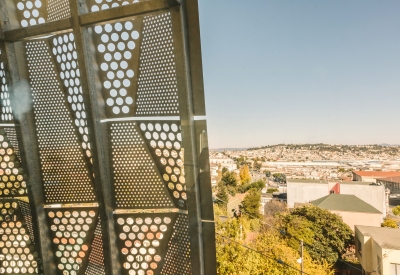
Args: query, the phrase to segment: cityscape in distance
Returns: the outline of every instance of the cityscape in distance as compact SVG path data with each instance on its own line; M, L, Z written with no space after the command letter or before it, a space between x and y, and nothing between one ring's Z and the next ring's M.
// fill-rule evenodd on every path
M317 144L280 144L249 148L226 148L210 150L210 168L217 227L223 230L234 228L240 232L239 240L248 246L262 248L262 244L278 238L283 244L283 250L288 255L281 263L290 264L292 270L306 271L310 274L361 275L368 274L399 275L400 267L400 221L400 146L387 144L352 145L315 143ZM233 266L238 270L242 270L240 256L226 262L233 250L238 248L231 247L222 239L217 236L217 258L219 274L236 274L227 272ZM309 240L305 242L308 259L301 255L296 259L289 257L291 249L301 249L304 238ZM239 274L255 274L267 268L275 271L272 264L264 264ZM314 246L337 252L325 255L316 250ZM242 250L243 257L255 257ZM283 274L277 266L277 274ZM275 256L273 252L267 254L271 257Z

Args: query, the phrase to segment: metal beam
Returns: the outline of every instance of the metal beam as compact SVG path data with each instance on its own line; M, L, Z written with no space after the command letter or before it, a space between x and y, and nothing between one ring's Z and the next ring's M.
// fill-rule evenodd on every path
M115 20L132 16L136 16L165 10L175 6L179 6L179 0L153 0L151 1L141 2L129 5L122 6L100 11L80 15L79 21L81 26L91 25L102 22Z
M32 26L16 29L12 30L4 31L4 37L3 41L8 42L15 42L27 39L31 39L36 37L40 37L44 35L48 35L57 34L65 32L70 31L72 27L72 23L70 18L59 20L58 21L50 22Z
M43 183L40 165L39 152L33 110L30 110L25 113L17 115L15 119L18 125L21 134L18 138L19 143L21 140L21 155L23 168L29 176L28 181L28 185L30 204L32 207L32 214L37 218L33 221L36 229L35 236L38 236L37 247L40 247L40 253L43 264L43 270L45 274L55 274L56 271L54 261L54 255L46 252L51 250L50 230L47 224L47 219L44 207L44 196ZM5 43L9 71L12 82L10 86L12 107L15 110L14 106L18 100L15 95L14 87L19 83L25 79L20 76L19 67L22 71L24 66L19 66L18 61L16 57L21 54L23 45L9 43Z
M192 275L206 275L204 268L204 249L202 239L202 231L201 210L199 193L199 187L200 183L198 179L199 169L199 165L196 157L198 153L197 151L194 121L192 89L189 60L184 57L188 57L188 48L186 42L186 29L182 26L185 19L183 14L185 2L181 7L171 10L173 30L174 46L176 50L176 64L178 89L179 109L179 113L181 118L182 136L182 146L184 149L184 164L187 189L187 194L188 214L190 234L190 243Z
M108 146L108 134L106 129L106 125L101 123L101 118L104 117L103 108L99 105L96 86L95 73L93 69L92 55L90 47L90 40L87 28L82 28L79 23L80 19L80 14L85 12L84 7L77 4L76 0L70 0L71 19L76 48L80 50L77 56L81 75L81 82L86 111L88 115L87 120L89 132L93 162L95 178L94 179L96 195L99 203L99 213L101 220L103 247L103 254L105 262L105 273L112 275L120 274L117 263L118 261L117 254L112 252L117 250L116 239L114 227L114 221L112 217L112 183L110 177L110 165Z
M178 0L151 0L153 1L140 2L135 4L118 7L113 8L96 12L92 12L79 15L79 20L73 24L78 24L81 26L87 26L107 21L111 21L126 17L136 16L165 10L180 4ZM71 31L72 27L73 27L72 18L68 18L60 20L27 27L20 28L12 30L4 31L4 37L2 40L6 42L17 42L26 39L30 39L47 35L57 34Z

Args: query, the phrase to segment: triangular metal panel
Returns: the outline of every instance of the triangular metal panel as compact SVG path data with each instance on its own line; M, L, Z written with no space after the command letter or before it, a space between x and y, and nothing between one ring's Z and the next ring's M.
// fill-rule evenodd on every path
M0 244L0 274L41 274L40 260L38 258L38 253L36 252L23 216L21 210L20 201L12 199L8 200L0 199L0 237L1 235Z
M181 137L180 122L176 121L164 121L160 122L148 121L140 121L139 127L147 145L167 187L177 207L183 209L187 209L187 203L186 186L184 170L183 153L183 148L181 148Z
M93 172L92 157L90 138L87 120L87 113L83 96L82 83L80 75L80 68L79 66L74 34L71 32L60 35L51 37L49 41L57 69L68 103L69 109L73 118L76 131L78 135L91 176Z
M2 129L0 129L0 197L20 197L27 196L27 189L26 176L18 160L13 147L7 136L6 132Z
M176 213L148 213L146 214L119 214L114 216L116 227L116 232L118 236L118 244L121 260L123 275L138 274L159 274L165 260L165 252L172 233L172 227L176 218Z
M93 39L96 45L95 53L97 62L99 65L99 74L108 117L122 117L133 116L136 103L134 99L136 96L139 52L139 48L141 41L141 37L142 17L114 23L108 23L104 25L98 25L93 27Z
M160 175L151 156L148 151L135 122L126 122L122 123L112 123L110 127L112 150L112 156L115 192L115 208L145 209L154 208L173 208L174 204Z
M89 256L89 258L86 270L84 274L87 275L105 275L105 265L103 249L103 242L102 237L101 222L100 217L98 217L98 221L96 226Z
M30 83L34 102L33 106L36 121L40 158L45 190L46 203L72 203L91 202L96 201L93 185L81 148L73 123L73 120L67 106L66 100L57 76L54 64L50 53L50 49L46 41L40 40L26 43Z
M77 275L84 274L88 262L90 250L94 234L94 230L97 224L98 210L97 208L69 208L67 209L47 209L47 214L51 231L51 236L53 245L53 249L56 257L58 274L61 275Z
M135 116L175 116L179 115L178 91L177 85L176 64L173 43L171 14L167 12L157 14L144 17L143 22L143 33L142 42L140 48L138 88L136 101L137 105Z
M177 274L182 275L192 275L192 270L190 252L190 242L189 229L188 216L185 214L177 214L176 220L173 226L172 234L168 242L167 251L165 258L165 262L160 273L162 275L173 275Z

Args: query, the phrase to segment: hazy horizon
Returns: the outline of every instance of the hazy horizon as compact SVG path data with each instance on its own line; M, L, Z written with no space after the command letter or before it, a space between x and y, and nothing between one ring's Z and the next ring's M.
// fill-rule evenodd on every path
M381 146L400 146L400 144L379 143L377 144L353 144L329 143L318 142L314 143L286 143L268 144L256 146L252 146L244 147L246 146L232 147L210 147L210 150L221 149L241 149L258 148L268 146L288 145L300 145L317 144L334 145L338 145L357 146L378 145Z
M219 1L201 0L199 4L208 131L210 148L258 147L267 144L290 143L365 144L400 144L400 127L396 127L400 116L400 42L398 31L400 27L400 1L389 0L380 2L370 0L338 1L267 1L255 0L250 2L235 0L223 0Z

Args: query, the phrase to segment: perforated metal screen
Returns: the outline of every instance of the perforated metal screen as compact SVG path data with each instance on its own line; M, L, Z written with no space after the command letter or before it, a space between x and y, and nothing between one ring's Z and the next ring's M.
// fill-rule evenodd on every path
M0 88L0 274L99 275L103 274L150 275L178 275L216 274L215 257L215 242L208 155L197 4L197 0L92 0L80 1L48 0L1 0Z

